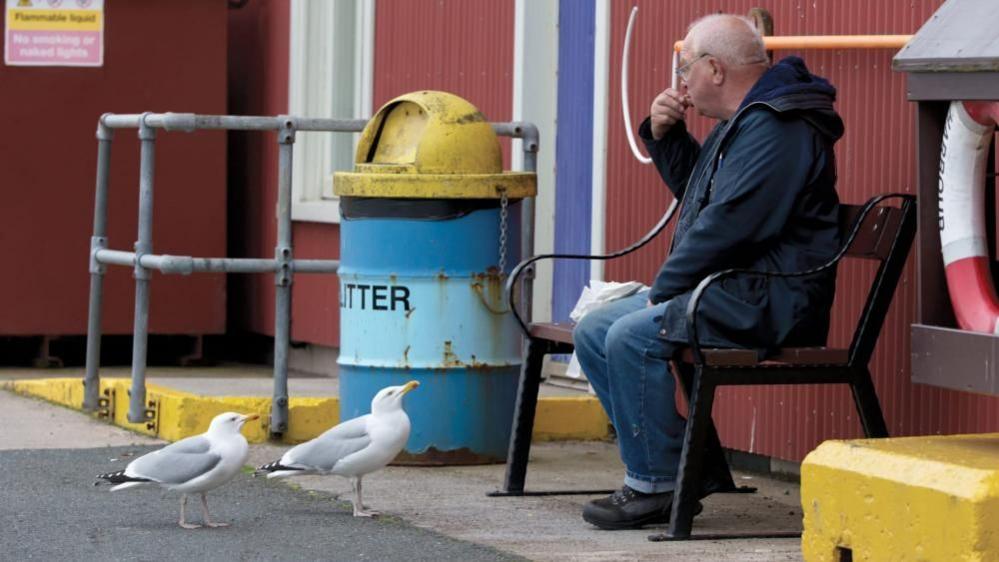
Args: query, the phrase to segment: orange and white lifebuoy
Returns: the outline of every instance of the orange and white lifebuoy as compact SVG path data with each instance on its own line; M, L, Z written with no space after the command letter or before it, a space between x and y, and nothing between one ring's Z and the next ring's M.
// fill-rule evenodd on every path
M999 334L999 301L990 271L991 258L988 254L987 237L995 234L985 232L984 186L988 152L999 117L999 102L964 102L956 101L951 103L946 120L941 151L938 188L939 208L938 221L948 289L958 324L964 330Z

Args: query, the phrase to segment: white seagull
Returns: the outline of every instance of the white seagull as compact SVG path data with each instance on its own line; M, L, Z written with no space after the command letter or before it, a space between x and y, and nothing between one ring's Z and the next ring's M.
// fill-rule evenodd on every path
M404 385L387 387L380 390L372 400L371 413L340 423L314 439L296 446L286 452L280 460L257 468L256 474L266 474L268 478L279 478L308 474L333 474L351 478L354 490L353 515L357 517L371 517L379 513L365 509L362 497L362 477L382 468L392 461L403 448L410 434L410 421L401 404L405 394L419 386L418 381L410 381Z
M257 414L244 415L227 411L214 417L206 433L186 438L135 459L122 471L98 475L98 478L114 484L110 492L145 485L158 485L169 490L182 492L179 525L187 530L202 527L186 521L187 493L200 493L203 511L204 525L210 527L225 527L227 523L215 523L210 520L205 492L216 488L227 482L239 473L248 456L248 443L240 431L247 421L260 418Z

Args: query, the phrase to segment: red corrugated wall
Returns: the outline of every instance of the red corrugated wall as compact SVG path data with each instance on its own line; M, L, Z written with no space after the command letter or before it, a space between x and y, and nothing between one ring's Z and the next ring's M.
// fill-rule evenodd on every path
M612 2L610 110L608 144L608 248L619 248L638 238L669 204L666 190L652 167L641 165L630 155L620 114L620 55L631 5L641 6L632 45L629 97L636 125L644 116L653 97L670 83L672 41L684 37L687 25L696 18L714 12L745 14L751 7L763 6L773 14L775 35L872 34L913 34L942 2L938 0L888 0L880 2L861 0L759 1ZM837 146L840 198L845 202L862 202L874 194L889 191L915 193L914 105L906 101L904 77L891 71L892 50L860 50L856 51L781 51L777 58L793 53L802 56L813 72L828 77L839 90L837 106L846 123L846 134ZM824 439L861 436L849 391L844 387L785 387L721 389L714 414L726 447L797 461ZM914 260L912 256L897 292L871 365L892 435L999 431L999 399L910 384L909 326L915 319ZM830 344L847 346L870 279L870 267L841 268ZM611 280L652 279L669 243L665 236L633 257L608 264L607 275ZM711 126L707 119L692 117L694 135L702 139Z
M428 89L447 91L463 97L474 105L491 121L510 121L512 116L514 14L514 0L377 0L376 11L373 107L377 108L398 95L412 91ZM503 140L505 166L509 166L509 140Z
M97 145L95 134L98 117L105 112L175 111L224 114L226 94L226 3L195 0L153 0L146 2L105 2L104 66L89 68L0 66L0 140L2 200L0 204L0 253L5 261L0 273L0 335L70 335L86 333L88 306L88 257L92 228ZM160 132L157 139L154 214L154 252L178 255L222 256L226 245L226 138L222 132ZM165 276L153 274L149 326L152 333L191 334L222 333L225 329L226 288L224 275ZM139 148L135 128L116 132L112 150L108 216L109 247L129 251L137 237ZM129 268L109 267L104 286L103 328L104 334L132 334L135 285Z
M229 75L230 94L229 112L234 114L273 115L288 113L289 30L290 20L289 1L276 0L266 2L249 2L242 8L230 10ZM230 133L230 216L233 221L230 255L245 257L273 257L276 243L276 224L275 215L278 163L278 151L275 133ZM337 281L332 275L299 275L294 278L292 312L292 339L327 345L338 344L338 320ZM232 275L230 285L234 304L229 310L234 329L269 335L273 335L274 319L274 275ZM339 227L331 224L295 222L293 226L294 256L300 259L335 259L339 253Z
M513 0L379 0L376 5L374 80L374 108L403 93L425 89L441 89L461 95L477 106L491 121L511 120L513 61ZM243 8L230 10L230 113L272 115L288 112L289 2L285 0L247 3ZM274 134L230 134L231 216L234 222L231 255L272 257L277 236L274 214L277 174L277 149ZM296 275L293 290L293 340L332 346L339 346L338 285L334 276ZM234 329L273 335L274 307L273 277L269 275L233 276L231 318ZM339 254L339 226L295 221L293 234L296 258L336 258Z

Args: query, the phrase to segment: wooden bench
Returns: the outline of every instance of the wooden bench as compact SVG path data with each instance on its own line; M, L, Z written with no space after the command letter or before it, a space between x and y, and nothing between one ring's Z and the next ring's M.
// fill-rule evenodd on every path
M869 363L916 231L916 197L899 193L876 196L863 205L841 205L839 221L844 243L837 255L823 266L804 272L753 272L735 269L718 272L705 278L695 289L687 311L690 347L682 351L676 363L676 370L688 402L688 416L668 531L649 540L680 540L694 538L735 538L790 535L786 533L743 535L691 535L694 510L701 491L701 469L705 462L714 469L715 491L737 491L728 472L710 415L716 387L724 385L849 384L866 437L888 437L888 432L868 368ZM710 285L729 275L744 274L779 277L812 275L833 268L844 258L880 261L848 348L840 349L818 347L782 349L761 362L755 349L702 349L697 337L697 310L701 294ZM573 352L572 324L525 323L517 316L526 334L525 360L522 367L503 488L494 495L522 495L602 492L594 490L551 492L528 492L524 487L544 354ZM529 263L543 257L539 256L518 264L509 281L510 294L516 278ZM898 207L881 204L888 200L898 200Z

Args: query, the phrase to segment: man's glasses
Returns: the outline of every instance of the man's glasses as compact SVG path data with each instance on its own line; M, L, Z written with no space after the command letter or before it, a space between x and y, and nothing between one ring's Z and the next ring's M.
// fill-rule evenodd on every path
M708 56L713 56L706 52L697 56L683 65L676 68L675 73L681 80L685 81L693 65L700 60Z

